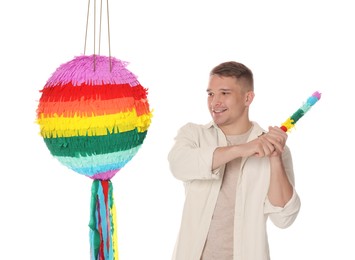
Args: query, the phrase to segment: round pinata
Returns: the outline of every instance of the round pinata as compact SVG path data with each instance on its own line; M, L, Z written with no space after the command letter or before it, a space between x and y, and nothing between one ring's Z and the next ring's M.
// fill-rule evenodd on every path
M40 127L40 133L51 154L65 166L78 173L93 179L91 199L90 222L89 221L90 235L91 259L118 259L116 220L111 178L134 157L142 145L151 122L152 115L147 97L147 89L140 84L136 76L125 67L129 64L116 58L97 55L83 56L77 57L58 67L48 80L42 90L37 110L37 122Z

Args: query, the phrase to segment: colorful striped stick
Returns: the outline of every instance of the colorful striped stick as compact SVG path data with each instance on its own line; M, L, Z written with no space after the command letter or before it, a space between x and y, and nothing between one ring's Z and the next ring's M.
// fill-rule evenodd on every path
M309 111L312 106L317 102L318 102L321 97L321 93L320 93L317 91L316 91L307 99L306 103L302 106L290 117L282 124L280 128L285 132L289 132L291 128L293 128L297 121L308 111Z

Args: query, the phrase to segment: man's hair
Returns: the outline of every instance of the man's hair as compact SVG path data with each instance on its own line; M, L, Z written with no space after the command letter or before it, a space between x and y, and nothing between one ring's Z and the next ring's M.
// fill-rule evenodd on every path
M210 76L215 75L217 75L221 77L233 77L239 80L240 79L244 79L246 84L247 85L245 87L249 90L254 90L253 74L251 70L243 64L238 62L232 61L227 61L229 62L224 62L218 65L211 70L210 75Z

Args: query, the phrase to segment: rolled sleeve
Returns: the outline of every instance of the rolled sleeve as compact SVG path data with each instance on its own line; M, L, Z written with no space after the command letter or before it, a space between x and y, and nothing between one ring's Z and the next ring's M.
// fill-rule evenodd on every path
M272 205L268 198L266 198L264 208L264 212L265 214L269 214L270 219L275 225L276 226L280 228L287 228L293 223L297 216L299 212L301 204L300 199L296 191L294 190L291 198L286 204L284 207L280 207Z

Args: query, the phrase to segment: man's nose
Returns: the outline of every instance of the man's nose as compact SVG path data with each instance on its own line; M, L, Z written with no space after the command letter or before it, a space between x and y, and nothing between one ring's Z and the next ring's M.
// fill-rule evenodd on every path
M219 97L218 96L214 96L211 101L210 105L212 106L210 107L215 107L220 105L221 103L221 101Z

